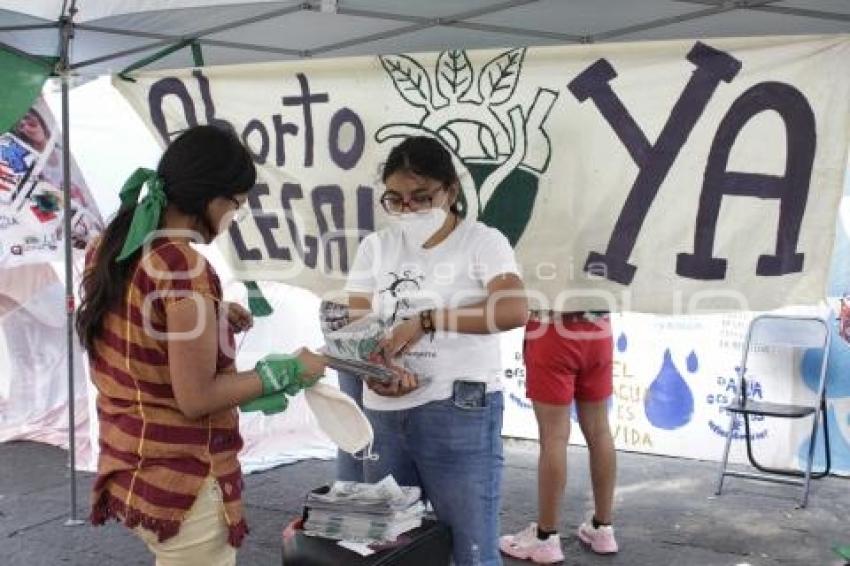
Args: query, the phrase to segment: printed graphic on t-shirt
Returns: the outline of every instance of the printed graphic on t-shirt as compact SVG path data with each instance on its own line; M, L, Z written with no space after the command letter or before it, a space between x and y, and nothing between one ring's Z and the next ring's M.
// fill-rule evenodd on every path
M387 272L387 278L392 278L392 283L387 287L379 292L382 294L388 294L394 303L393 312L389 320L389 325L393 325L398 321L409 318L415 314L416 310L413 304L414 297L421 289L421 284L425 279L424 275L417 269L413 270L407 269L399 273L393 272Z
M389 328L397 323L417 316L420 311L428 307L423 301L422 293L426 285L426 278L419 266L406 266L398 271L390 271L385 274L385 279L388 283L380 292L386 302L386 313L391 313L385 322ZM405 353L402 359L402 365L407 369L417 375L421 384L427 383L431 378L431 365L437 357L437 351L428 337L424 337Z

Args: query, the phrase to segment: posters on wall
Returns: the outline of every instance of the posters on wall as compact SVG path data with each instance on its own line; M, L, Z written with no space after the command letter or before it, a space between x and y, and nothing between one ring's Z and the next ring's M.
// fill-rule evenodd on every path
M10 131L0 135L0 269L31 263L61 260L63 256L63 226L64 208L61 136L58 125L43 99L39 98ZM103 229L103 221L76 163L71 160L72 242L75 249L83 249L88 241Z

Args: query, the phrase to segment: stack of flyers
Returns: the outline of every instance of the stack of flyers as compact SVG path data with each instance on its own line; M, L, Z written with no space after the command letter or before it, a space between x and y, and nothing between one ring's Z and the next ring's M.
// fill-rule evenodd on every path
M304 534L325 538L367 543L393 541L400 535L421 525L425 509L421 499L421 490L417 487L400 487L390 475L375 484L348 482L336 482L330 487L321 488L310 493L307 497L305 508L307 518L304 525Z

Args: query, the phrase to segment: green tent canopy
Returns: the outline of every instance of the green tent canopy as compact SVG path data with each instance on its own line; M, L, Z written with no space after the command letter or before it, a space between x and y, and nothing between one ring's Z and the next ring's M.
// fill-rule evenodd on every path
M0 77L2 77L3 87L0 91L0 132L7 132L21 119L41 92L45 81L52 72L54 61L25 55L0 47Z

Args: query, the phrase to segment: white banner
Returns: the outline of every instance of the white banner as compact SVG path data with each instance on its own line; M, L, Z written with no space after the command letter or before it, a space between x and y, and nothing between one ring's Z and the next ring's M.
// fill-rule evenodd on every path
M379 168L391 147L405 136L421 134L439 138L456 156L469 215L502 230L516 248L528 286L542 307L568 311L587 308L669 313L715 310L765 310L788 304L817 302L823 296L850 135L850 40L845 36L654 42L385 56L144 73L133 82L113 81L163 143L188 125L215 122L230 124L248 144L261 168L260 179L249 200L256 214L232 229L226 245L241 278L281 280L320 292L340 288L360 238L381 223Z
M63 228L64 209L61 131L43 99L39 98L20 121L9 132L0 134L0 268L40 262L61 261L63 257ZM102 230L103 224L97 207L75 162L70 160L72 215L72 242L75 248L83 249L91 238Z

